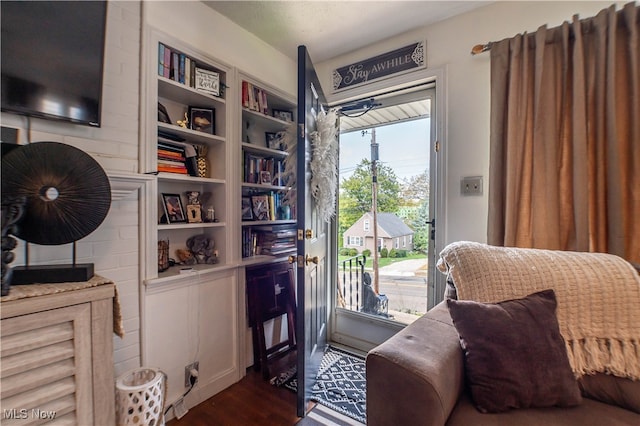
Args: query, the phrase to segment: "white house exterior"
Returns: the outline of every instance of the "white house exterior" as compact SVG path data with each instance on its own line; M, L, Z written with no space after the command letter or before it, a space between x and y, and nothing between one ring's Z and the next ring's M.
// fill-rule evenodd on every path
M384 248L409 251L413 250L413 237L414 233L399 217L392 213L377 213L378 241L377 247L380 249ZM374 244L373 219L373 213L367 212L350 227L344 234L344 248L355 248L360 253L366 249L373 251L377 245Z

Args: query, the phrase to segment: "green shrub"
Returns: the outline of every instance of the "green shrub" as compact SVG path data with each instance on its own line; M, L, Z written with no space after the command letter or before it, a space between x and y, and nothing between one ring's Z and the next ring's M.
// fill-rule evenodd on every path
M364 251L363 249L362 256L363 254L366 258L370 258L371 256L371 250L369 249L365 249Z
M350 249L345 247L344 247L339 250L339 255L342 256L348 256L349 254Z
M358 250L354 248L350 248L348 254L349 256L354 257L352 256L357 256L358 254Z
M399 258L406 258L408 254L408 251L403 249L401 249L396 251L396 257Z
M384 247L380 250L380 257L383 258L387 258L389 254L388 248Z
M394 258L398 257L397 254L397 252L395 248L392 248L389 252L388 257L390 258Z

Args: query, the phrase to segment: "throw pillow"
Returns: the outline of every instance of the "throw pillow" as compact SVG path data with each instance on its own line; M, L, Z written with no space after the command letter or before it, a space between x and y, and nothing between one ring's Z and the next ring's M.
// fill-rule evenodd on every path
M476 407L482 412L502 412L514 408L561 406L562 407L578 405L582 399L578 384L572 372L555 313L557 303L553 290L545 290L523 298L496 303L481 303L473 301L447 300L449 310L460 339L465 358L465 375Z

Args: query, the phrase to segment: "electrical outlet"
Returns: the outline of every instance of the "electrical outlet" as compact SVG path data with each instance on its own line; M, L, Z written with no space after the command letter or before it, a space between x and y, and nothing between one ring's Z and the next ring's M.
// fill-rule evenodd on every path
M190 387L191 385L191 370L193 369L199 372L199 363L197 360L196 362L189 364L185 367L185 377L184 386L186 387Z
M187 414L188 410L184 402L184 398L181 398L175 402L173 406L174 406L174 413L177 419L181 419L183 416Z
M463 177L461 180L461 195L466 196L482 195L483 190L483 186L482 182L483 180L482 176L473 176L469 177Z

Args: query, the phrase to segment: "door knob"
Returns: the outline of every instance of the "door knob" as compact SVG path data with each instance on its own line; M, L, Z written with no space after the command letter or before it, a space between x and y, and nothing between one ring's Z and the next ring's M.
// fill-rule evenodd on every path
M305 234L305 238L308 239L312 239L313 235L313 233L311 229L306 229Z
M319 257L317 256L311 257L307 254L305 258L305 262L307 266L308 265L311 263L318 264L319 262Z
M297 257L294 255L290 255L289 254L288 259L289 264L293 264L296 263Z

